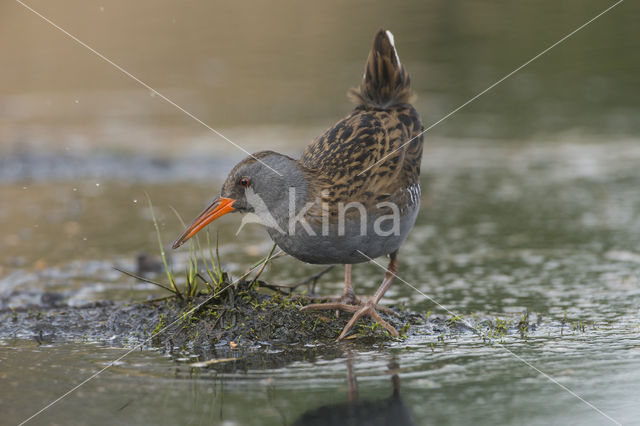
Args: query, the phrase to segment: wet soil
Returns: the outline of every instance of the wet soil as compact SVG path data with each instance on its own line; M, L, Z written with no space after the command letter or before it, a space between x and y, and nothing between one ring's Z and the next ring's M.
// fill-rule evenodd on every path
M207 360L262 348L291 351L307 351L311 348L322 347L324 356L331 352L332 347L336 349L335 341L351 316L350 312L337 314L333 311L303 312L301 306L317 301L301 295L285 295L267 289L268 284L261 282L253 283L242 281L235 286L221 287L215 297L205 294L188 301L174 297L142 303L126 304L106 301L77 306L66 305L58 294L47 292L36 297L32 294L22 296L40 302L17 309L3 308L0 312L0 334L7 337L35 339L40 345L60 341L91 341L115 346L134 347L138 345L159 348L178 359L197 354L197 360ZM466 319L424 315L409 311L399 306L392 306L398 315L379 313L401 333L400 340L420 334L450 336L475 332ZM366 318L358 321L346 339L363 346L382 344L395 340L380 325ZM509 333L509 324L495 324L488 320L473 325L494 333ZM13 293L12 298L21 296Z
M16 309L3 309L0 313L0 333L5 336L33 338L42 343L56 340L83 339L94 341L104 341L119 345L146 343L165 348L170 351L174 348L201 348L208 349L223 345L227 347L239 345L250 347L275 344L300 344L305 345L335 340L352 314L328 312L310 313L300 311L301 307L313 301L305 296L279 294L263 289L260 282L251 285L247 280L222 291L214 297L204 294L187 301L174 297L142 303L128 304L104 301L75 307L64 304L62 296L50 291L39 295L22 295L40 303ZM425 324L425 318L418 314L397 308L397 316L381 312L382 317L402 333L408 332L412 325ZM357 323L349 339L389 340L391 336L381 327L365 318ZM21 296L13 293L12 298Z

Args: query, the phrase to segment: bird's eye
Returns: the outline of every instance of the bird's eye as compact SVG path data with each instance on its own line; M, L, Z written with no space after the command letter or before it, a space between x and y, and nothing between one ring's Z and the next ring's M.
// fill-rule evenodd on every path
M250 183L250 179L247 177L244 177L240 178L239 182L238 182L241 186L245 187L249 187Z

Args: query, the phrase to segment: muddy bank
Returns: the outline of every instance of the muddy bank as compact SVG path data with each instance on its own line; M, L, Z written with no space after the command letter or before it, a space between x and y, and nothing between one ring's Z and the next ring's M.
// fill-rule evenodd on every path
M159 348L181 361L243 356L258 349L271 351L286 358L294 352L309 354L321 349L324 357L334 351L339 354L341 350L335 340L351 317L351 313L319 312L301 312L300 307L313 302L305 296L278 294L264 288L264 283L251 283L244 281L235 286L230 286L214 297L202 295L188 301L173 298L129 305L111 302L102 302L76 307L66 306L55 293L43 293L38 300L39 304L16 309L4 309L0 311L0 334L6 338L32 339L41 344L69 341L97 342L114 346L133 347L137 345ZM464 334L476 333L470 324L491 338L500 338L508 334L532 332L536 326L528 321L526 315L518 321L488 320L472 320L460 317L428 316L393 306L398 315L379 313L401 333L400 340L419 335L431 335L443 341ZM346 339L351 345L371 347L394 340L381 326L366 318L356 324ZM275 356L274 362L282 361L281 357Z
M188 301L173 297L162 300L128 305L114 302L100 302L78 307L68 307L57 293L49 293L22 295L38 302L19 309L5 309L0 312L0 335L19 338L31 338L44 342L56 340L83 339L94 341L104 341L125 345L145 342L170 349L174 347L205 348L240 345L249 346L277 344L308 344L335 340L352 314L342 313L337 317L334 312L307 313L300 311L301 307L312 301L304 296L278 294L265 289L258 283L252 285L244 281L235 286L229 287L213 298L205 294ZM383 317L401 332L406 334L414 324L425 324L425 318L418 314L398 309L398 316L381 313ZM368 320L362 320L354 328L350 339L386 340L390 338L384 329ZM14 294L12 298L19 298L21 294Z

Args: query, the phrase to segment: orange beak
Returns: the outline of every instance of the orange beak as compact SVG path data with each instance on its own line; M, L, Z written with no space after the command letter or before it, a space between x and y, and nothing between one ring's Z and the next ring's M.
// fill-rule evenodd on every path
M229 198L217 197L204 211L200 213L178 238L173 243L172 248L175 249L179 247L210 223L222 216L235 210L232 205L236 200Z

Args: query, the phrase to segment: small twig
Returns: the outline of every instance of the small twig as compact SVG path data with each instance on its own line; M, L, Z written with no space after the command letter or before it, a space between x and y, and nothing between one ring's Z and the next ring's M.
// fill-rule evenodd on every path
M321 271L314 274L295 284L279 286L280 287L289 289L289 295L294 290L299 287L303 285L308 285L310 284L315 285L322 276L334 268L337 265L330 265L325 268Z
M294 284L290 285L286 285L273 284L262 281L256 283L261 287L267 288L280 294L287 296L292 296L293 290L300 286L304 285L315 284L321 277L332 269L336 265L330 265L324 269L310 276L304 280ZM282 290L284 289L289 291L287 292Z
M149 303L149 304L153 303L160 302L172 299L176 296L163 296L165 297L161 297L147 300L143 300L143 301L130 304L131 305L135 305L139 303Z
M116 270L124 274L144 282L156 285L172 293L177 296L179 295L174 291L174 289L168 287L160 283L143 277L128 271L121 269L117 267L112 267Z
M264 281L258 281L256 282L259 287L263 287L279 293L286 296L290 294L290 292L288 293L282 290L282 288L289 288L288 286L284 286L275 284L271 284Z
M305 285L311 284L315 286L315 285L319 279L320 278L335 267L335 265L330 265L324 269L308 278L295 286L296 287L300 285Z

